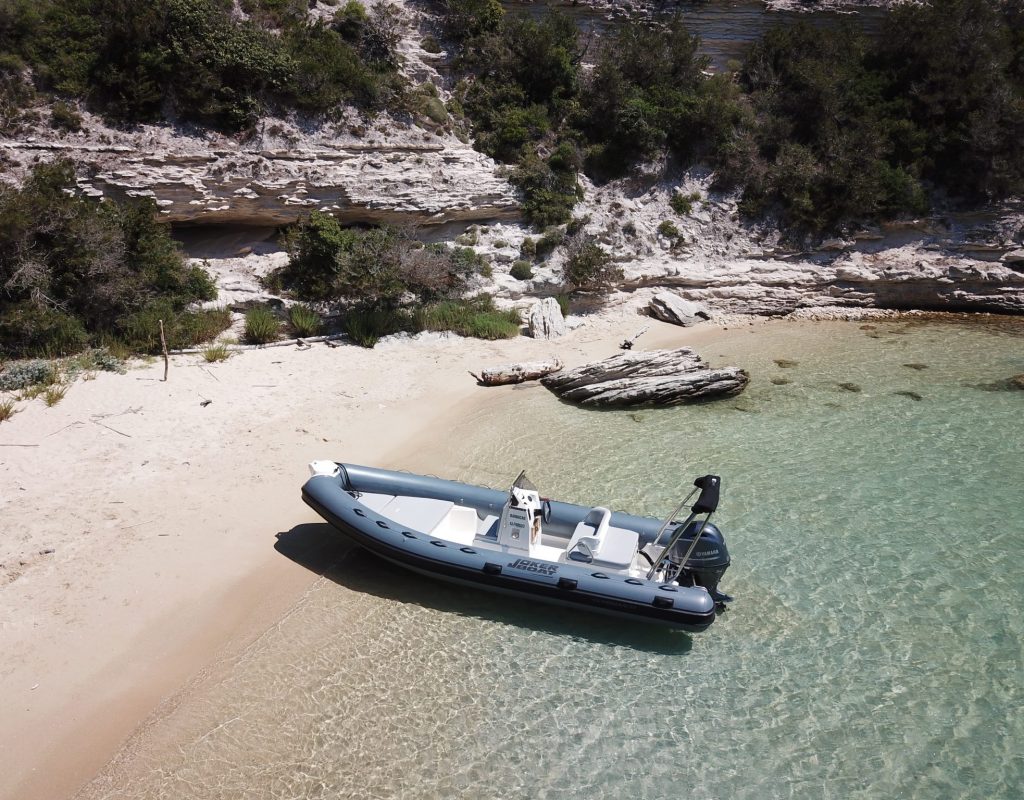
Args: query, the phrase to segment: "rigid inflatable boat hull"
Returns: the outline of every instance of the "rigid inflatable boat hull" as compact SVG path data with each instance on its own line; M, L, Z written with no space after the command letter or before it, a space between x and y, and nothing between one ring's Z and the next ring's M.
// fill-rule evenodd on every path
M338 475L315 475L303 486L302 499L342 534L380 557L421 574L469 586L696 632L705 630L715 620L715 603L702 588L661 585L583 564L532 559L522 554L473 545L462 546L398 524L361 503L351 492L369 492L443 499L484 510L499 511L509 495L495 490L427 477L341 464ZM568 530L588 511L584 507L553 502L547 529ZM641 540L650 540L657 533L658 520L618 513L618 523L640 531Z

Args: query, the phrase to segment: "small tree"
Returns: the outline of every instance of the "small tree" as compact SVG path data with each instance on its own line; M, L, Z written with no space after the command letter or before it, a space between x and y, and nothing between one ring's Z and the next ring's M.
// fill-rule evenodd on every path
M580 235L571 239L567 245L567 257L563 267L563 281L571 291L608 292L623 276L622 270L613 263L608 253L595 243L586 240Z

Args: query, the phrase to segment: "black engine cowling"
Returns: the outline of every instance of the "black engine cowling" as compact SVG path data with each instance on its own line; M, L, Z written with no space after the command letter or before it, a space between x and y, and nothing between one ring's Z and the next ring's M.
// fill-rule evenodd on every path
M676 565L681 563L703 523L703 531L697 544L676 580L681 585L695 585L705 587L717 604L727 602L733 598L718 591L718 584L731 562L723 534L713 523L704 523L695 520L689 524L684 532L676 541L667 558Z

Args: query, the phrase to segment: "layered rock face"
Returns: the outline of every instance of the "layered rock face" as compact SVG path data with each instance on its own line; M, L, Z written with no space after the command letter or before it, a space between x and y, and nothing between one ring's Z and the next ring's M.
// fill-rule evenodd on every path
M66 157L77 163L82 191L93 197L152 197L165 219L174 223L253 225L280 225L294 222L302 215L317 209L331 212L344 222L436 224L456 221L519 217L519 204L515 189L497 173L495 162L455 138L417 135L423 132L362 141L349 136L323 140L312 138L292 147L267 147L264 143L238 144L228 139L210 140L170 135L164 130L151 140L105 143L98 141L3 141L0 145L16 179L35 161Z
M633 287L673 287L680 296L725 310L767 315L784 315L802 307L841 306L950 311L993 311L1024 314L1024 274L1019 265L983 261L905 246L874 253L848 252L829 264L798 261L740 259L709 264L663 259L638 261L626 266L626 284Z

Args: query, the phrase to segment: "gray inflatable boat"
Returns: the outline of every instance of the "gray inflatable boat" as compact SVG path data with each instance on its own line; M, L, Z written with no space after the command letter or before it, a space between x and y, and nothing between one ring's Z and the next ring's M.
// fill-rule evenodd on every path
M698 478L691 493L664 522L648 517L548 500L521 474L508 492L420 475L328 461L314 461L310 466L312 476L302 488L303 500L335 528L378 556L420 573L476 587L692 631L704 631L730 598L718 591L718 583L730 562L723 535L709 520L719 501L720 479L712 474ZM683 522L674 519L698 491L699 495Z

